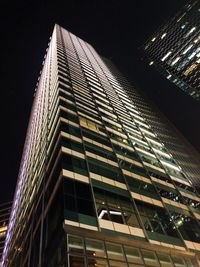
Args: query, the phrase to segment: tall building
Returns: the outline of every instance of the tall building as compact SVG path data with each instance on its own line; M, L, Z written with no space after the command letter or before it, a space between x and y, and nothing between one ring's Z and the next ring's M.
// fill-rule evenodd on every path
M200 240L200 229L199 225L200 215L200 198L192 185L196 180L180 167L179 160L174 158L169 146L165 145L156 127L155 116L153 122L147 117L151 115L152 106L140 96L136 89L131 87L110 63L100 57L89 44L56 24L46 53L41 74L36 89L16 190L3 257L3 267L65 267L107 267L160 266L164 267L199 266ZM192 157L187 160L190 167L191 163L198 169ZM182 150L183 155L187 155L187 151Z
M10 202L6 203L0 204L0 267L2 262L2 257L4 245L6 237L6 234L8 229L8 225L11 209L12 204L13 203Z
M149 59L149 65L155 65L158 70L168 79L179 87L188 94L197 100L200 100L200 1L196 0L191 0L172 18L155 33L147 42L144 48L148 59Z

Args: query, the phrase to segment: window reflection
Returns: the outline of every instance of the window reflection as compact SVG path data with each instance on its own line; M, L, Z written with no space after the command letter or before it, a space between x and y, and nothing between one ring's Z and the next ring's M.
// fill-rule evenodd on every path
M187 266L184 260L185 259L179 258L181 257L172 256L172 260L173 260L175 266L178 267L183 267Z
M179 231L180 231L182 235L185 240L190 240L196 242L200 242L200 230L199 226L196 221L196 220L189 216L181 214L175 212L171 212L171 217ZM190 215L189 212L188 215Z
M107 260L95 258L88 258L88 265L86 266L91 267L108 267L108 265Z
M108 254L108 258L116 260L122 260L122 261L124 260L124 256L122 248L122 246L117 244L111 243L106 243L107 253Z
M88 256L102 257L106 257L105 252L104 243L101 241L86 238L85 240L86 246L86 252Z
M141 255L139 251L139 249L127 246L124 246L124 250L126 255L126 257L128 261L128 262L133 263L138 263L142 264L143 262Z
M71 234L68 238L68 244L69 252L72 253L81 253L81 255L84 251L83 241L82 238L80 238L76 236L71 236Z
M189 257L173 256L157 251L153 251L145 249L141 249L130 246L109 242L90 238L82 238L78 236L68 235L68 245L69 263L69 267L129 267L140 267L149 266L157 267L155 266L164 267L192 267L196 266Z
M172 220L165 211L165 210L156 206L152 205L139 201L135 201L137 206L142 220L145 228L147 231L161 233L159 234L164 234L169 235L174 237L178 237L178 235L174 226L174 224Z
M135 227L140 227L135 211L131 202L128 198L121 196L120 197L116 194L115 194L98 189L94 189L95 196L97 209L98 217L100 219L109 220L117 223L129 225Z
M176 202L183 203L184 203L183 199L179 193L177 193L179 192L171 188L169 189L163 189L160 185L156 187L158 188L157 189L160 195L165 198L169 199Z
M160 266L158 262L157 258L154 252L145 250L141 250L145 263L146 264L150 266Z
M164 255L159 253L157 253L158 258L161 265L161 267L173 267L173 265L169 256L168 255Z

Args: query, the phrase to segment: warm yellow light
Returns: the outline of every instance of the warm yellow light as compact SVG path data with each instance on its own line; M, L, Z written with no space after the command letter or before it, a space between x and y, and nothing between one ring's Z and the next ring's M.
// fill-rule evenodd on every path
M4 227L0 227L0 233L5 231L9 228L6 226L2 226Z

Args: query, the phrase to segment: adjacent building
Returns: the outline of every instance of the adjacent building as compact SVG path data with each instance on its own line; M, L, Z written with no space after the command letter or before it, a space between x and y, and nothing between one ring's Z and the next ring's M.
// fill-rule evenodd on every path
M118 73L111 63L99 56L92 46L56 24L43 63L43 67L35 91L34 99L11 215L3 256L3 267L67 267L107 267L160 266L164 267L199 266L200 240L200 198L193 185L197 181L197 174L189 175L195 171L199 174L199 169L188 144L180 140L175 130L171 128L147 100ZM169 129L162 132L163 124ZM170 135L169 141L166 135Z
M0 265L1 267L2 260L3 250L6 237L6 232L7 234L9 220L11 209L12 204L11 202L7 202L7 203L0 204Z
M185 92L197 100L200 100L200 1L196 0L191 0L172 18L159 29L147 42L144 48L150 65L155 65L156 67L165 77L178 86Z

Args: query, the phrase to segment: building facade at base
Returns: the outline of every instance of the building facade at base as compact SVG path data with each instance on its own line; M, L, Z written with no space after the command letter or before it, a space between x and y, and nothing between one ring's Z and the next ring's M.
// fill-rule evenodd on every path
M2 257L3 251L6 235L8 228L9 219L11 210L12 203L11 202L7 202L7 203L0 204L0 267L2 262Z
M144 49L148 59L149 59L149 65L155 65L158 71L164 75L168 79L175 84L190 96L199 101L200 99L200 2L197 0L191 0L172 18L161 27L146 43Z
M127 83L97 53L89 44L59 26L55 25L36 90L15 195L3 257L2 267L96 267L110 267L157 266L164 267L199 266L200 240L200 198L192 184L193 180L181 167L168 148L161 140L139 105L134 96L135 89L130 90Z

